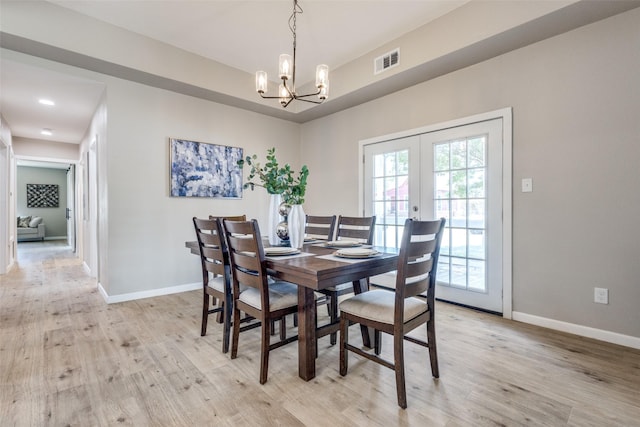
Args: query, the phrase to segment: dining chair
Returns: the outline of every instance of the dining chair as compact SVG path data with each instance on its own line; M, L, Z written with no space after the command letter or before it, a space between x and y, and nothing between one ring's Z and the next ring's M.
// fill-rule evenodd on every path
M404 362L404 340L428 347L432 374L434 378L439 378L435 325L435 290L437 266L445 218L432 221L418 221L406 219L398 260L395 291L376 289L353 296L340 303L340 374L345 377L348 367L348 350L391 369L395 370L398 406L407 408ZM348 327L352 322L375 329L374 355L348 343ZM394 359L393 364L380 356L382 332L392 335L394 339ZM427 341L405 335L426 322ZM426 291L427 298L417 298Z
M297 340L298 336L286 337L284 317L289 314L297 312L298 306L297 285L283 281L269 281L264 252L259 227L256 220L246 221L231 221L225 219L223 222L229 250L229 258L232 272L233 302L233 338L230 358L234 360L237 356L239 336L240 332L257 326L261 327L261 346L260 385L267 382L269 354L270 351ZM280 340L274 344L270 343L271 330L274 320L280 319ZM241 311L259 320L259 324L240 327L240 319ZM247 287L244 291L240 293L240 286Z
M198 243L201 263L203 290L203 299L201 329L201 337L206 335L209 314L218 313L217 323L223 323L223 340L222 349L223 353L227 353L229 348L229 341L232 307L232 294L230 280L230 271L226 253L226 244L221 219L210 215L209 219L201 219L192 217ZM228 218L243 219L247 218L243 215Z
M320 216L306 215L305 237L326 240L332 240L333 238L336 221L336 216Z
M371 245L373 241L376 217L375 216L365 217L349 217L340 215L337 220L336 235L336 240L346 239L358 241L363 244ZM337 322L339 317L338 312L338 297L349 294L353 292L353 287L352 283L345 283L334 286L318 291L328 297L328 310L331 323ZM330 334L330 345L336 344L337 338L337 332Z

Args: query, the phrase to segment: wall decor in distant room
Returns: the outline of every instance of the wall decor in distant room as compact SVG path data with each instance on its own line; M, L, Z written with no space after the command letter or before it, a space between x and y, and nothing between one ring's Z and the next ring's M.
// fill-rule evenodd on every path
M170 166L171 170L170 193L172 197L242 198L242 171L237 164L243 157L243 148L212 144L180 139L170 138Z
M55 208L59 207L59 186L56 184L26 184L27 188L27 208Z

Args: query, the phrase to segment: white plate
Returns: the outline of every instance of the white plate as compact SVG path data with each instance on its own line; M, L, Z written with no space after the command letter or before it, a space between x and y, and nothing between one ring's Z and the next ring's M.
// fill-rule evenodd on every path
M296 254L300 252L298 249L289 247L280 247L274 246L276 247L268 247L264 248L265 255L270 256L291 255Z
M344 240L339 240L329 241L325 243L325 246L330 247L345 248L358 247L363 245L359 242L354 240L342 239Z
M375 250L371 249L359 248L347 248L338 250L334 253L336 256L348 258L368 258L379 254L379 252Z

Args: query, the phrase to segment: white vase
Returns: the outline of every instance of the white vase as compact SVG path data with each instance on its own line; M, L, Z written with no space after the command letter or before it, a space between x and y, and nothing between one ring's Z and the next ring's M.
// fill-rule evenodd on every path
M292 248L302 248L304 241L306 218L302 205L292 205L288 218L289 240Z
M281 219L279 212L279 207L281 203L281 194L271 194L270 196L269 217L267 230L269 242L272 245L280 245L281 241L277 234L277 227Z

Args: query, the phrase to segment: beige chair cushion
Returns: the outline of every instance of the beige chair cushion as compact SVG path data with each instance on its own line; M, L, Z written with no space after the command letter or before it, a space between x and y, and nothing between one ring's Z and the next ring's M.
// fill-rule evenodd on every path
M395 297L395 293L390 291L382 290L372 290L354 296L345 300L339 304L339 308L342 313L347 313L364 318L383 323L390 324L394 324ZM404 300L404 321L406 322L429 310L425 300L412 297Z
M210 277L209 280L209 286L214 289L222 293L224 293L225 292L224 287L225 285L223 276L218 276L216 277Z
M297 286L288 282L277 281L268 285L269 289L269 298L270 310L274 311L285 308L298 305L298 301ZM259 289L248 287L246 290L240 293L239 300L256 308L262 310Z
M224 278L223 276L219 276L213 277L210 274L209 281L209 286L214 289L224 294ZM239 289L241 293L245 291L248 287L246 285L240 284Z

